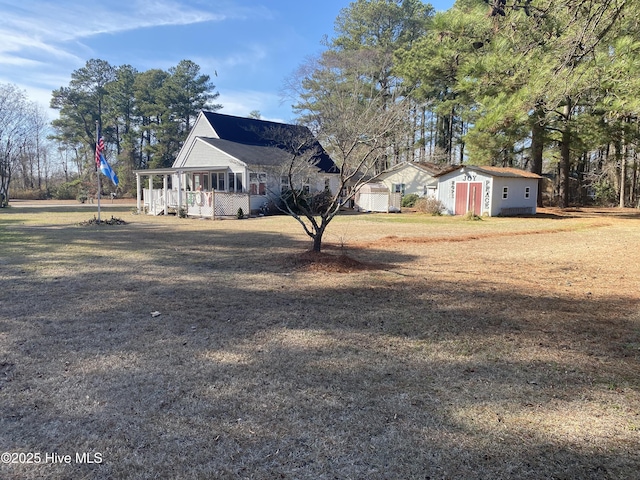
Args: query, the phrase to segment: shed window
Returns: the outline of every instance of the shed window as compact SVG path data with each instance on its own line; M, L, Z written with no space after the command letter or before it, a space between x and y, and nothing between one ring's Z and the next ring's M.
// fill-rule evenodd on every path
M529 199L530 197L530 187L525 187L525 199Z
M508 198L508 188L506 185L504 188L503 186L502 199L504 200Z
M255 195L266 195L266 183L267 177L266 173L249 173L249 186L250 194Z

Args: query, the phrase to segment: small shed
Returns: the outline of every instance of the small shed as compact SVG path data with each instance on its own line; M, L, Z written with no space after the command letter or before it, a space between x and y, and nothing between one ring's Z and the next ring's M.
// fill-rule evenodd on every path
M475 215L503 216L536 214L538 184L541 178L539 175L519 169L507 167L471 166L466 165L438 175L438 198L443 204L447 213L453 215L462 215L472 211Z
M391 194L386 186L381 183L365 183L359 187L354 199L354 206L355 210L366 212L383 212L387 213L391 211L399 211L400 194Z

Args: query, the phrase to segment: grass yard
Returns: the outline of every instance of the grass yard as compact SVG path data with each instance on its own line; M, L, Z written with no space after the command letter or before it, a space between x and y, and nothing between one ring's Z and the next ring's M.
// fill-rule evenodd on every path
M212 221L132 215L130 206L105 205L101 216L123 218L127 225L79 225L94 216L94 209L46 206L0 209L0 451L12 454L0 467L1 479L148 479L152 478L219 479L640 479L640 213L636 210L545 211L535 218L489 218L479 221L411 214L338 216L325 236L327 254L347 254L353 262L327 262L300 254L312 245L295 221L286 217ZM40 463L28 463L28 452L40 453Z

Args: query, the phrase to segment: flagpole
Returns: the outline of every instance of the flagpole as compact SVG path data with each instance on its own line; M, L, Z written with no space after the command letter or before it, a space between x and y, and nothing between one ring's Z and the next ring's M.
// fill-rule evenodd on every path
M96 165L97 181L97 193L98 215L97 220L99 225L101 221L101 207L100 203L101 199L101 189L100 170L98 166L98 156L95 160ZM96 119L96 153L98 152L99 136L99 123Z

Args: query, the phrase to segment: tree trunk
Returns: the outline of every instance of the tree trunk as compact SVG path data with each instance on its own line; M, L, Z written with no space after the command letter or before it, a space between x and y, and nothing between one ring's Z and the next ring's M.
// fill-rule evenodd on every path
M620 189L619 191L620 195L619 200L619 208L625 208L625 197L626 193L625 190L627 170L627 147L623 140L622 152L620 158L620 181L619 185Z
M419 161L424 162L426 159L426 128L425 124L426 118L426 107L422 105L421 112L420 136L421 144L420 142L421 147Z
M559 208L567 208L569 205L570 191L570 185L569 181L570 177L570 148L571 134L569 120L570 120L571 106L571 100L567 99L563 112L563 117L564 127L562 133L562 138L560 146L561 156L559 167Z
M312 250L315 252L320 253L321 251L322 242L323 230L316 232L313 238L313 246Z
M544 143L544 113L541 105L538 105L535 110L532 128L531 151L531 172L542 176ZM543 194L542 190L544 185L541 179L538 186L537 203L537 207L543 207Z
M634 153L633 155L632 172L632 176L631 174L632 181L630 195L630 202L631 206L637 205L637 189L638 173L638 169L637 154Z

